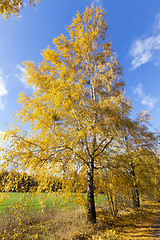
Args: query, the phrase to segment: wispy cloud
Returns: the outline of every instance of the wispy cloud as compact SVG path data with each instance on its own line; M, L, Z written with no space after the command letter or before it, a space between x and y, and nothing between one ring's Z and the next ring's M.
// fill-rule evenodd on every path
M22 65L18 64L16 67L18 71L15 75L21 82L25 88L27 88L31 90L35 91L38 89L34 86L29 86L26 81L26 77L25 74L26 76L26 71L24 67Z
M7 77L8 76L5 76L2 69L0 69L0 109L3 110L5 106L5 104L3 100L3 96L7 95L8 91L7 91L5 79L6 81Z
M93 0L94 5L96 6L103 7L103 3L102 0Z
M23 83L23 84L27 89L28 87L27 83L25 79L25 75L26 71L25 68L18 64L16 67L18 71L19 72L14 75Z
M85 0L85 1L90 3L91 5L93 2L93 5L99 7L103 8L103 1L101 0Z
M136 68L141 66L141 65L146 63L150 61L154 61L155 64L158 65L160 61L160 20L160 15L157 15L156 18L156 23L154 26L154 33L149 37L142 39L138 39L132 43L131 49L130 49L129 53L133 60L132 61L132 69L136 69Z
M140 82L137 87L133 90L136 95L140 98L141 104L145 105L151 109L152 107L153 109L155 105L158 101L160 99L154 96L150 96L148 93L148 95L144 92L143 87L143 86Z

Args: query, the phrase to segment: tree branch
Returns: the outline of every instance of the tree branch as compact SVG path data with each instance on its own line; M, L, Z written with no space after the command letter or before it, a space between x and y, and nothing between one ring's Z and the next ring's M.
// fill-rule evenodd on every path
M87 163L85 159L79 154L75 152L74 151L75 154L76 155L82 160L86 163ZM68 149L72 151L73 151L75 150L74 149L70 147L66 147L66 149Z
M113 138L114 137L112 137L109 142L107 142L100 152L93 156L94 158L98 156L102 153L103 153L103 152L108 145L112 142Z
M101 145L105 142L108 137L108 136L105 138L104 138L95 150L95 152L98 150Z

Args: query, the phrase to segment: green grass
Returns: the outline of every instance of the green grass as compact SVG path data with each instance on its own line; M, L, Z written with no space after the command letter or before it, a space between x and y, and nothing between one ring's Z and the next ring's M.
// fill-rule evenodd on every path
M59 193L53 193L49 195L46 193L40 193L35 195L30 193L16 193L10 192L8 197L1 201L0 206L0 213L2 213L4 212L6 208L12 209L15 205L19 203L21 198L23 198L22 202L21 200L21 205L25 204L28 201L29 210L38 211L42 209L41 201L41 199L43 203L45 202L47 207L51 208L53 207L61 210L62 209L69 209L78 208L78 206L74 201L76 198L76 193L72 193L69 197L70 198L65 198ZM106 201L106 197L103 195L98 195L95 199L96 205L104 204ZM84 194L83 195L86 199L86 194Z
M63 198L64 196L59 193L54 193L47 198L46 204L51 207L54 202L54 206L52 209L46 208L42 211L36 212L41 208L39 202L39 198L43 198L47 197L47 193L41 193L34 196L31 193L27 194L21 204L25 204L29 198L28 209L23 208L16 209L16 211L12 211L12 207L19 202L22 195L22 193L10 193L8 198L2 201L1 209L4 214L0 214L0 239L14 239L19 240L24 239L28 240L35 239L43 240L64 239L68 240L71 239L80 239L89 240L93 239L128 240L132 239L139 240L145 239L149 240L153 240L152 234L155 230L152 226L157 216L160 204L152 202L144 202L140 210L136 212L131 209L124 209L119 211L119 215L113 218L106 207L107 203L106 199L104 195L99 195L96 199L96 205L102 205L97 210L97 222L95 226L88 225L86 221L86 210L78 208L74 201L76 194L72 193L66 202ZM11 211L8 209L4 211L7 206L10 206ZM61 211L61 207L65 209L65 211ZM82 195L86 198L86 194ZM54 209L56 205L57 209Z

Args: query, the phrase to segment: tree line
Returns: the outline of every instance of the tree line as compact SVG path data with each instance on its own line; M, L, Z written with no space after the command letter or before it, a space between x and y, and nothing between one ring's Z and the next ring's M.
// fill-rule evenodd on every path
M12 170L8 171L6 170L0 173L0 192L33 192L37 191L38 187L38 181L36 178L36 176L30 175L26 173L22 173L15 170ZM40 191L44 192L48 192L49 189L51 189L51 191L55 192L61 189L62 189L62 184L59 180L59 182L56 181L56 182L53 180L55 179L50 177L48 181L49 181L48 188L45 188Z

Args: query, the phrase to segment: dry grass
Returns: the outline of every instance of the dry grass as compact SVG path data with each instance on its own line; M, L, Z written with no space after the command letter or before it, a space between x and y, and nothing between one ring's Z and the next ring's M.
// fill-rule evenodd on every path
M152 240L157 238L152 237L154 229L151 228L156 218L158 209L160 208L160 204L151 204L149 205L144 205L142 209L135 213L135 212L129 209L128 211L121 211L121 214L115 218L114 218L108 213L106 209L101 207L97 209L97 223L93 226L87 225L86 220L86 215L84 210L80 209L76 209L68 211L59 211L54 209L50 210L46 208L42 213L28 212L24 210L16 213L9 210L1 217L0 232L0 239L9 240L15 239L18 240L27 240L31 239L48 240L58 240L62 239L69 240L85 240L90 239L95 240L112 239L121 239L125 240L132 239L136 240L141 239Z

